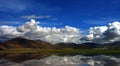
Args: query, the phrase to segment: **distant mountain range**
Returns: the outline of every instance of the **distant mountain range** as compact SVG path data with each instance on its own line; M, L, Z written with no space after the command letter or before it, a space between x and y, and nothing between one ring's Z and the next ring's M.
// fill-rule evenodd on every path
M22 38L18 37L20 38L15 38L5 42L0 42L0 50L11 49L26 48L33 48L37 49L52 50L67 50L82 49L120 49L120 42L108 43L103 44L91 43L76 44L74 43L63 43L51 44L43 41L37 40L31 40L23 38Z

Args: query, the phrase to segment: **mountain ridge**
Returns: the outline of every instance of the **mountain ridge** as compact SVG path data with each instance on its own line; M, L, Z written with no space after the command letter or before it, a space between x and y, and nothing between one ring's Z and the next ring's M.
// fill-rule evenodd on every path
M87 49L97 49L95 48L104 49L120 49L120 40L119 42L109 43L104 44L100 44L89 42L80 44L72 43L62 43L52 44L39 40L40 41L36 40L31 40L19 37L18 38L14 38L5 42L0 42L0 50L11 49L26 48L40 49L49 50L72 50Z

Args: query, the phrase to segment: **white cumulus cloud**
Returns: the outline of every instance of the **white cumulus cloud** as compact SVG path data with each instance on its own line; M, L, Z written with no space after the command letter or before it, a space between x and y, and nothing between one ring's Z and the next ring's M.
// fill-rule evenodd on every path
M100 43L99 42L103 43L104 42L111 42L118 41L120 38L120 22L116 21L117 22L110 23L106 26L102 26L92 27L89 29L89 34L84 36L85 37L81 38L87 41L91 41L96 42Z
M8 38L12 37L11 38L21 37L30 39L35 40L41 40L52 43L58 43L62 42L71 43L79 43L80 41L79 39L81 38L80 31L79 29L69 26L65 26L64 28L58 28L54 27L52 28L48 27L44 27L37 25L41 22L36 21L33 19L30 20L32 21L26 22L26 23L22 25L17 27L9 26L0 26L0 37L4 37Z
M9 38L10 39L12 38L21 37L33 40L40 40L45 41L51 43L63 43L61 42L70 43L76 43L89 42L87 41L99 43L110 42L119 41L120 39L120 22L116 21L117 22L110 23L106 26L102 26L90 27L89 30L88 34L84 35L82 35L80 29L74 27L68 26L62 27L64 28L48 27L43 27L39 25L41 23L37 21L36 21L33 19L30 20L32 21L26 22L26 23L22 25L17 27L5 25L0 26L0 40L5 40Z
M2 26L0 26L0 36L6 37L10 38L11 37L17 36L16 37L20 35L21 33L16 30L16 27L4 25Z

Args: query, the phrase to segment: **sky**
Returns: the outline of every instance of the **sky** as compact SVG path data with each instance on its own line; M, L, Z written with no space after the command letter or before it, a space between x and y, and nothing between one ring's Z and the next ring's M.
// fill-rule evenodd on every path
M0 0L0 34L1 34L0 36L5 35L5 36L7 35L3 33L8 32L8 36L10 32L15 31L17 32L13 33L12 38L14 34L15 36L17 35L14 33L18 32L22 31L22 37L24 32L25 33L26 33L26 29L30 34L31 29L35 29L34 28L30 28L34 26L37 30L35 30L39 32L38 30L43 28L43 32L44 34L45 30L54 30L52 31L47 31L51 33L54 33L55 36L55 37L51 37L54 38L56 37L56 35L57 34L62 35L73 35L74 34L69 32L71 31L75 32L74 37L73 36L70 38L71 37L64 38L65 37L64 36L58 40L59 42L59 40L67 42L74 38L77 40L72 40L74 42L79 42L79 39L81 39L86 41L87 40L97 41L106 39L111 41L118 40L119 34L120 28L119 30L120 24L119 25L120 18L119 11L120 13L120 1L118 0ZM88 34L83 37L81 35L81 33L86 34ZM108 36L109 33L112 36ZM41 39L41 40L45 39L45 37ZM65 39L64 40L60 40L63 38ZM52 42L57 42L55 41L49 41ZM36 22L39 21L39 24ZM54 31L58 31L55 33ZM78 38L78 34L80 34L79 36ZM22 28L18 28L21 27L22 25ZM11 29L11 30L9 29L10 27ZM57 36L58 37L60 36L57 35ZM26 27L27 24L27 29ZM21 34L20 32L19 35ZM18 37L18 33L17 34ZM45 34L44 36L46 36ZM117 40L116 38L117 36ZM69 40L67 39L69 38ZM47 39L46 41L48 41ZM6 31L5 30L6 28ZM28 29L30 30L27 30ZM67 32L69 33L66 33ZM47 35L48 37L48 34Z
M119 20L120 5L120 1L118 0L0 0L0 22L1 26L3 24L15 25L20 25L24 23L25 21L30 20L30 18L30 17L40 21L42 26L54 27L62 27L66 25L67 25L79 28L85 30L86 28L86 31L89 27L96 26L107 25L107 23L115 21L119 21L120 19ZM42 17L40 18L36 18L40 16ZM29 18L28 18L24 16L28 16ZM34 17L31 17L32 16ZM49 17L46 17L47 16Z

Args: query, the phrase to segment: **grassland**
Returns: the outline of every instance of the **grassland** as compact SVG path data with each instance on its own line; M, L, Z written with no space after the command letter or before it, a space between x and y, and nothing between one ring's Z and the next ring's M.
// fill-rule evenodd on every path
M37 49L31 49L27 48L25 49L10 49L4 50L0 50L0 53L30 53L39 52L37 53L42 52L49 52L62 53L83 53L83 54L87 53L100 54L120 54L120 50L97 50L99 49L95 50L90 49L92 50L51 50Z

